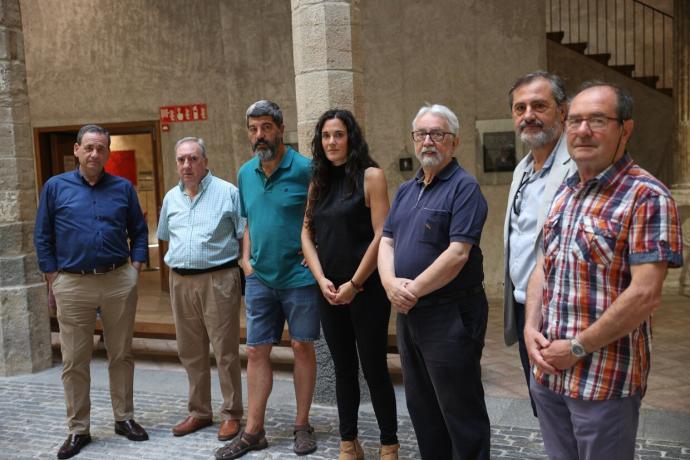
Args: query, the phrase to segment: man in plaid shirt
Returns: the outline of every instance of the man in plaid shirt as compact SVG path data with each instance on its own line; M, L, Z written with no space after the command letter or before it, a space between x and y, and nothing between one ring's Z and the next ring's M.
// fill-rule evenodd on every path
M635 164L625 148L633 129L631 96L626 90L607 83L592 82L584 84L572 100L566 123L568 150L579 171L568 178L556 194L544 227L542 252L528 286L524 337L533 368L530 390L536 403L545 447L551 459L633 459L640 403L645 391L651 356L651 314L660 306L662 286L668 268L682 265L682 245L678 213L673 198L662 183Z

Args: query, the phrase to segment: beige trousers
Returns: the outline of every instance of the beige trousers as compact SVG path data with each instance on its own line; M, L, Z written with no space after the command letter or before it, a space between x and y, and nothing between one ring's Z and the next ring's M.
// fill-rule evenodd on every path
M133 419L133 384L134 364L131 347L137 300L137 289L138 273L129 263L117 269L102 275L78 275L61 272L54 281L52 287L56 299L63 363L62 378L65 394L68 427L71 434L89 434L90 422L90 363L93 347L93 337L96 319L96 310L100 305L105 345L107 352L111 401L115 421Z
M223 402L220 413L222 420L233 419L241 419L243 414L241 380L241 365L239 355L239 320L241 291L239 269L235 267L203 274L188 276L182 276L171 270L169 279L171 300L175 324L179 358L187 373L189 384L189 395L188 408L189 414L197 418L212 418L209 342L212 344L216 360Z

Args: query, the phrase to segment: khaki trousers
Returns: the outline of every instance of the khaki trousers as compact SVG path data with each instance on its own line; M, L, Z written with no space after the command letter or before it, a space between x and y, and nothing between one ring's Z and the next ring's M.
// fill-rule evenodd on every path
M99 305L108 359L110 393L114 417L116 421L133 419L133 382L134 364L131 347L137 300L137 288L138 274L132 265L126 264L117 269L102 275L78 275L61 272L54 281L52 287L56 299L63 363L62 378L65 394L68 427L71 434L89 434L90 422L90 361L92 356L96 311Z
M220 413L222 420L233 419L240 420L243 414L241 380L241 365L239 357L239 320L241 291L239 269L236 267L197 275L182 276L171 270L169 279L171 300L175 324L179 358L188 375L189 389L188 412L194 417L203 419L212 418L209 342L212 344L216 360L223 402Z

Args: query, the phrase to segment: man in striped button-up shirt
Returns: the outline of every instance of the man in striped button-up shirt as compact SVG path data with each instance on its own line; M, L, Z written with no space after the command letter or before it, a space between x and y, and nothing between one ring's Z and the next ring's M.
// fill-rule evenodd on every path
M651 353L651 314L660 306L662 285L668 268L682 265L680 225L675 204L665 185L635 164L625 148L633 128L631 95L623 89L599 81L584 85L572 101L566 122L567 140L570 154L579 171L566 180L555 197L544 228L543 251L528 287L525 340L534 373L530 388L536 403L546 450L552 459L633 459L640 403L645 392Z
M223 400L220 412L221 422L217 439L224 441L231 439L238 433L243 412L241 388L241 371L239 353L239 320L241 288L238 260L240 253L239 241L243 236L246 221L240 215L238 190L235 186L212 175L209 171L205 145L201 138L187 137L178 141L175 147L176 164L180 182L167 193L163 201L158 228L158 238L170 242L164 261L171 269L169 279L171 301L175 324L179 358L188 375L189 387L188 416L171 430L175 436L183 436L212 424L211 389L209 342L213 345Z

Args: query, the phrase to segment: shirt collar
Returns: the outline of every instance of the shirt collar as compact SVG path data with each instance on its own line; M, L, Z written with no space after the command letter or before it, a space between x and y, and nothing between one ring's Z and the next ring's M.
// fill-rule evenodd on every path
M206 174L202 179L199 185L197 194L199 194L205 190L209 185L213 177L210 170L207 169L207 173ZM178 186L183 194L185 191L184 185L182 181L180 180L178 184Z
M443 168L434 178L432 181L433 182L437 179L444 181L448 180L460 167L456 159L452 156L450 163ZM424 173L423 168L420 168L417 173L415 177L415 182L423 184L424 182Z
M602 189L606 188L612 183L616 181L618 177L628 169L633 162L630 154L626 151L620 159L589 181L599 184ZM566 183L570 188L574 188L580 181L579 173L577 171L567 179Z
M538 173L542 175L548 172L553 165L558 150L562 142L565 142L565 135L562 135L550 153L540 171ZM527 171L533 170L534 159L531 150L528 155L528 158L525 169Z
M74 177L78 180L87 185L92 186L85 178L81 172L81 171L78 165L74 171ZM104 178L107 174L107 172L103 169L98 179L93 186L98 185Z
M559 139L558 141L549 155L543 166L542 170L544 171L548 171L552 166L555 160L556 155L557 157L557 152L562 142L565 142L565 137L563 134Z

